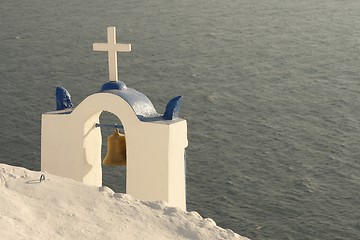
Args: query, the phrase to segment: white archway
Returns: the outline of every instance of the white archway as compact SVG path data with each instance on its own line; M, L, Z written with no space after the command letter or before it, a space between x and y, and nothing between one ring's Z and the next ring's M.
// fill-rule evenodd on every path
M101 153L101 130L94 125L99 122L99 116L104 111L110 112L119 118L123 125L126 133L127 153L127 175L126 185L127 193L142 200L163 200L174 206L186 209L185 188L185 167L184 152L187 145L187 129L186 120L182 119L170 120L163 120L159 119L146 121L140 121L133 107L119 95L109 92L100 92L89 96L72 111L59 111L42 114L42 133L41 166L42 170L54 174L66 177L89 184L98 186L102 186Z

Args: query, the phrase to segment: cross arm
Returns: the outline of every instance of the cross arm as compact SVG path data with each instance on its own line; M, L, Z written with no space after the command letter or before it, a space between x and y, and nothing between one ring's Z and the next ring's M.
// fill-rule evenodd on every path
M94 43L93 46L93 50L96 51L107 51L124 52L130 52L131 50L131 44L111 44L113 45L106 43Z

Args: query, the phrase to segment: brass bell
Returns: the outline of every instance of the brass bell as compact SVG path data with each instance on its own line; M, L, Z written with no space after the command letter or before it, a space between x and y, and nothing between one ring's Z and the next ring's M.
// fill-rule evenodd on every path
M114 166L125 166L126 164L126 146L125 135L121 134L120 134L118 129L116 129L112 135L108 137L108 147L106 156L103 161L104 166L105 165Z

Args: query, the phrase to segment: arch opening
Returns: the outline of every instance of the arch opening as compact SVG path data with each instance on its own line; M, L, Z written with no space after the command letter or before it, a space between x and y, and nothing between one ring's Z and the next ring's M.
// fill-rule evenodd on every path
M106 166L101 163L101 167L102 171L102 185L110 188L116 192L121 193L126 193L126 166ZM102 142L101 147L101 162L102 162L105 157L107 153L108 147L108 137L114 133L115 127L100 127L101 133ZM99 117L99 124L114 124L123 125L120 119L114 114L107 111L102 111ZM120 129L120 133L125 135L125 142L126 140L126 136L124 128Z

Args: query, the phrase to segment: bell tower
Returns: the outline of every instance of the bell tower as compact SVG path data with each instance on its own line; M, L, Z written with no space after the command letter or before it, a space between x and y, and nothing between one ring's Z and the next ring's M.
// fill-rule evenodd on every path
M52 174L69 178L92 185L102 186L101 149L102 139L99 121L99 117L103 111L112 112L122 123L126 134L125 159L127 171L126 180L126 193L141 200L150 201L160 200L165 201L170 205L186 209L185 168L185 149L188 145L186 120L179 118L179 108L182 97L178 96L170 100L163 114L157 112L149 99L142 93L126 86L124 82L118 81L117 66L117 52L131 52L131 44L116 44L115 26L107 29L108 35L108 43L95 43L92 48L96 51L108 51L109 75L110 81L102 85L101 89L85 98L82 102L75 107L71 104L57 104L65 107L42 114L41 135L41 170ZM71 95L65 93L68 101Z

